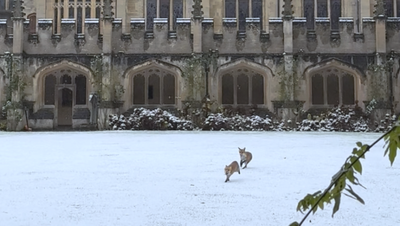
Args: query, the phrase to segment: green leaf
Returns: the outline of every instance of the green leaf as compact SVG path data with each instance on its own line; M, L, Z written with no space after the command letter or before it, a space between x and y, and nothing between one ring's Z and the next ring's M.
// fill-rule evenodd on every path
M335 203L333 208L332 217L333 217L335 213L339 210L341 198L341 193L339 193L334 197Z
M350 185L348 185L349 188L344 189L350 193L350 194L354 196L354 198L360 202L360 203L365 204L364 200L357 194L355 193Z
M298 222L294 222L289 225L290 226L299 226L299 223Z
M362 166L360 161L359 160L358 161L356 157L352 157L351 160L351 162L354 162L353 167L354 170L361 174L362 174Z
M362 143L361 142L357 142L356 144L358 147L362 147Z
M354 175L354 171L353 169L349 169L346 173L346 177L350 182L354 184L356 183L355 180L356 179Z
M321 210L325 209L324 208L324 202L321 200L318 205Z

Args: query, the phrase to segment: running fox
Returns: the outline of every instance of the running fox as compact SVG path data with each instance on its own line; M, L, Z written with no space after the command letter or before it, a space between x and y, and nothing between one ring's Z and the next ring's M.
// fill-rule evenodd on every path
M240 159L240 164L241 168L244 162L245 163L244 167L242 169L246 168L248 163L252 160L252 154L250 152L246 152L245 147L243 148L244 149L238 148L239 150L240 158L241 160Z
M240 170L239 165L237 161L233 161L229 166L225 166L225 172L226 178L225 182L229 181L230 176L235 172L239 172L237 173L240 174Z

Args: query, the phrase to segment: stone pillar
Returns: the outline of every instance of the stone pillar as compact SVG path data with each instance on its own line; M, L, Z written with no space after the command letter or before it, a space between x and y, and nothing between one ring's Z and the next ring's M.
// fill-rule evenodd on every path
M390 98L388 87L391 74L387 71L387 65L386 34L386 19L385 4L383 0L376 0L374 7L375 31L375 36L376 54L375 65L372 65L374 70L370 70L370 85L371 89L370 92L372 97L376 100L377 104L376 108L373 110L372 115L373 119L378 120L384 119L385 115L391 113Z
M282 79L285 79L282 92L286 92L285 93L283 101L281 108L278 113L283 119L287 120L295 118L296 107L295 92L295 87L294 78L295 74L293 70L294 59L293 58L293 9L292 0L285 0L283 5L282 18L283 22L284 44L284 59L283 72Z
M202 4L201 6L202 2L201 0L194 0L194 2L192 14L192 22L193 42L193 52L196 53L202 53L202 25L203 17Z
M101 97L101 101L99 110L98 115L98 128L101 130L108 129L108 118L110 114L116 113L113 102L113 88L111 83L112 69L112 28L113 16L112 11L111 4L110 0L104 0L103 16L103 42L102 51L103 49L102 58L102 78Z
M12 51L13 53L9 55L8 66L9 86L11 90L11 102L9 108L7 112L7 129L12 131L21 130L26 122L21 119L25 119L25 117L22 102L22 94L24 91L24 84L25 76L23 73L23 63L22 59L23 47L23 32L24 14L21 0L16 0L14 3L13 30L13 44Z
M222 38L223 32L223 25L224 9L225 9L223 0L215 0L211 1L210 15L213 19L214 27L214 38Z

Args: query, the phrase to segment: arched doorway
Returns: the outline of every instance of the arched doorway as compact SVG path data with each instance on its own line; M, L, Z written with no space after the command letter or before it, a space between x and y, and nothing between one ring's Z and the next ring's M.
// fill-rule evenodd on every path
M77 71L66 69L63 69L54 71L44 76L44 107L47 108L53 109L54 113L54 128L71 127L74 125L73 119L85 119L88 117L82 118L82 114L89 111L88 109L87 78L79 72Z

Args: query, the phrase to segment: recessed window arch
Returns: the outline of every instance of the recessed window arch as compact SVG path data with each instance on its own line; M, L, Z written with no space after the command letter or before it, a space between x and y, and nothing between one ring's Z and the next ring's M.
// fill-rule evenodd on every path
M332 106L351 105L355 105L356 95L356 87L355 76L350 73L335 67L329 67L331 68L324 69L314 73L311 76L311 104L317 106Z
M151 67L140 71L133 74L131 82L132 92L132 105L176 105L176 75L160 67L155 67Z
M230 71L221 75L221 94L222 96L221 101L223 105L261 105L265 104L265 80L263 76L256 72L252 70L245 67L241 67Z

